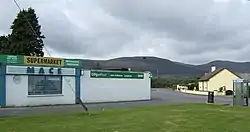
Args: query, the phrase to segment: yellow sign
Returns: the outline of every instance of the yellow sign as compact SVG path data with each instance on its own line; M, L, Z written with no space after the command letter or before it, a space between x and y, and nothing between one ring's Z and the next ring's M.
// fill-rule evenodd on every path
M29 65L38 65L53 66L64 66L64 59L58 58L41 57L25 56L24 56L24 64Z

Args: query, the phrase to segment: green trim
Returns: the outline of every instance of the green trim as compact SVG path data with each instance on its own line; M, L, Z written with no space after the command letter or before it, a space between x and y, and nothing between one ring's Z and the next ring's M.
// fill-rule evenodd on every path
M65 59L64 62L64 66L68 66L79 67L81 62L79 61L81 60L73 59Z
M5 65L1 65L0 68L0 106L6 106L6 79L5 81L6 77L5 75L6 71L6 66Z
M76 68L75 83L75 101L77 104L80 103L79 100L81 97L81 69L80 68Z
M23 57L18 55L0 55L0 61L1 63L12 64L23 64Z

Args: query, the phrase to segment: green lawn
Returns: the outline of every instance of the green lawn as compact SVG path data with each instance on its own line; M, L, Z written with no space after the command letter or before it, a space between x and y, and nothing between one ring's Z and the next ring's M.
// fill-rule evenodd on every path
M4 118L0 118L0 131L3 132L250 132L250 108L240 107L221 106L217 105L193 104L187 104L185 105L159 106L145 107L130 109L117 109L101 111L95 111L89 116L83 113L67 114L46 115Z

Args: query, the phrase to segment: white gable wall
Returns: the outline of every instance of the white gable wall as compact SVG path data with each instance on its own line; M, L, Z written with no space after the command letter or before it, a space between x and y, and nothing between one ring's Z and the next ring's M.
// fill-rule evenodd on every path
M90 103L95 102L104 102L125 101L146 100L151 100L151 83L150 74L148 73L144 73L144 79L135 79L107 78L91 78L90 75L90 71L84 71L84 73L82 77L81 78L81 98L83 102L86 102Z

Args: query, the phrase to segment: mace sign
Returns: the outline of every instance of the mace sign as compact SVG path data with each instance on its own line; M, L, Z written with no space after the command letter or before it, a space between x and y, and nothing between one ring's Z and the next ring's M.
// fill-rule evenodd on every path
M48 74L57 75L61 75L62 73L62 69L60 68L55 68L51 67L51 68L46 67L46 68L41 67L37 70L35 72L35 68L33 67L27 67L27 74Z
M6 73L9 74L14 74L31 75L75 75L75 68L68 68L52 67L40 67L24 66L7 66L6 69Z

